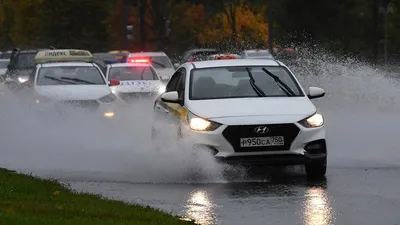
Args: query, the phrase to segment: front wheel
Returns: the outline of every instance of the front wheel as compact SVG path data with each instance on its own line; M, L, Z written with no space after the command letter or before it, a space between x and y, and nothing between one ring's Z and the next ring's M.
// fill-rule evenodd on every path
M327 160L325 157L325 159L320 161L314 162L309 163L305 165L305 169L307 174L307 178L315 180L324 179L326 174L327 168Z

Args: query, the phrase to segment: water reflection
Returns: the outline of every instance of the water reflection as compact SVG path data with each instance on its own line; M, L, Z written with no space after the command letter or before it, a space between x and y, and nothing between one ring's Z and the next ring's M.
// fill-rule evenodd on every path
M214 209L214 205L211 200L209 194L204 190L198 189L193 191L189 194L189 198L187 202L186 209L186 216L187 218L195 221L196 223L204 225L208 225L215 224L215 216L213 211Z
M325 190L321 187L312 187L306 191L305 196L305 201L303 206L304 208L304 225L326 225L333 224L333 213L334 213L327 195Z

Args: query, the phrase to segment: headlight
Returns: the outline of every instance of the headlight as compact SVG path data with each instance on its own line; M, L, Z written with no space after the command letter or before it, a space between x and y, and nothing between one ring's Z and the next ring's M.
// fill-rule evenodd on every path
M110 93L110 94L99 99L99 101L103 102L104 103L110 103L116 100L116 96L112 93Z
M311 116L300 121L299 122L301 125L307 128L311 128L320 127L324 124L324 120L322 115L318 113L316 113Z
M166 86L161 86L160 88L159 86L158 92L159 94L163 94L165 92L166 88Z
M221 124L211 121L198 117L193 114L189 112L188 115L188 119L189 125L192 130L201 131L213 131L217 129L217 128L221 126Z
M29 80L28 79L27 77L18 77L18 80L20 83L24 83Z
M113 118L115 114L113 111L109 111L104 113L104 117L109 118Z

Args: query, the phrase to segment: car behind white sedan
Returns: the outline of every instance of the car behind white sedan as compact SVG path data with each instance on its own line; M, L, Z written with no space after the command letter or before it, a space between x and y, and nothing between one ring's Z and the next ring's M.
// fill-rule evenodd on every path
M321 178L325 176L327 163L327 151L323 116L319 113L310 99L322 97L326 93L322 88L310 87L306 93L288 67L278 61L272 60L253 60L239 59L237 60L218 60L186 63L180 66L174 74L166 87L166 91L156 101L154 106L155 120L152 130L152 136L154 140L164 133L173 133L178 139L190 137L195 141L197 146L201 146L210 150L217 159L230 164L265 165L279 164L288 165L305 165L307 174L310 178ZM165 119L170 122L165 125Z

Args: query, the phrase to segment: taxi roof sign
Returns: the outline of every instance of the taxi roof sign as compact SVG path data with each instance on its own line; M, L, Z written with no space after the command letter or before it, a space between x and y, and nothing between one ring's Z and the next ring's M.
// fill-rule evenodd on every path
M93 56L90 52L86 50L72 49L59 49L57 50L46 50L40 51L36 54L35 59L35 60L37 64L41 63L52 62L69 62L78 61L89 62L93 62Z

